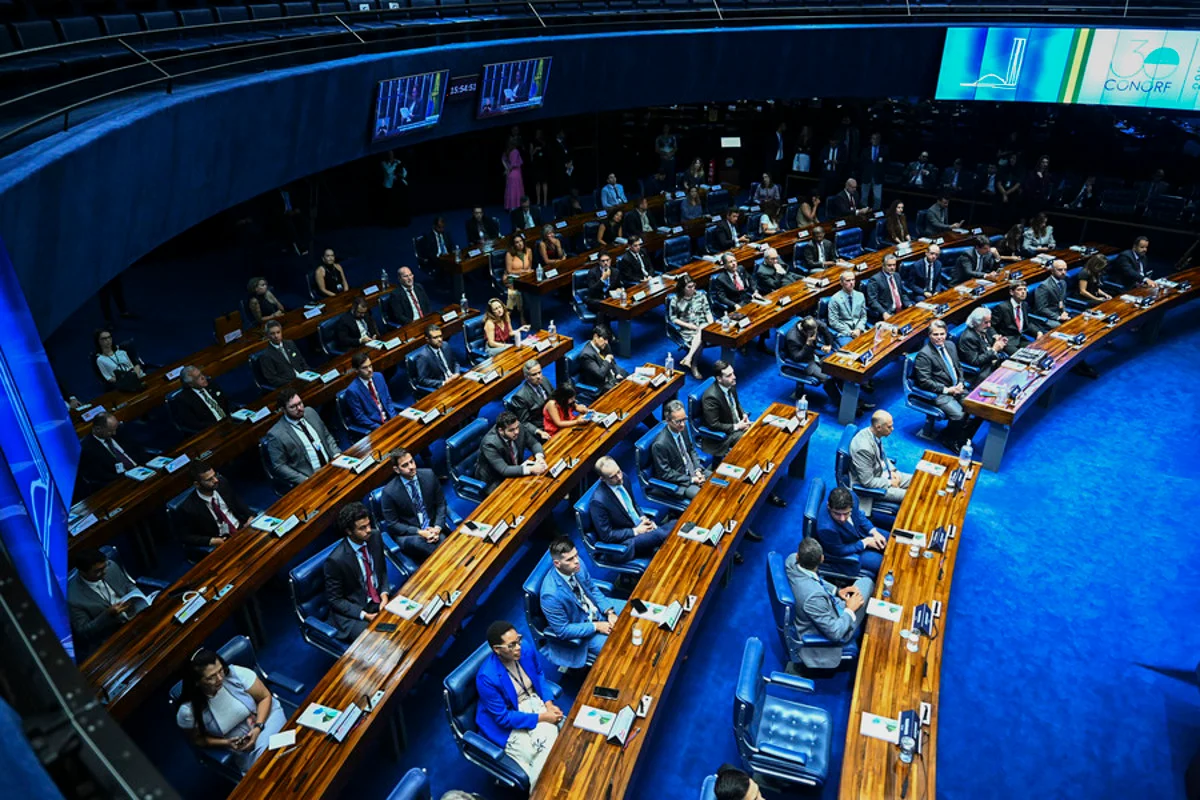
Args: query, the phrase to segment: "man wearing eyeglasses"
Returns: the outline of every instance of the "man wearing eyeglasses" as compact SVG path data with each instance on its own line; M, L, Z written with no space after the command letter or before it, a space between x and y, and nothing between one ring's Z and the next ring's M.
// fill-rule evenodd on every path
M549 631L554 634L546 640L546 654L553 663L564 668L580 668L595 660L612 630L623 603L607 598L596 585L580 559L577 548L570 538L560 535L550 542L551 567L539 587L539 600Z
M271 429L267 437L267 447L268 459L273 476L293 488L341 454L337 443L315 410L307 407L294 387L288 386L279 392L278 403L284 412L283 416Z

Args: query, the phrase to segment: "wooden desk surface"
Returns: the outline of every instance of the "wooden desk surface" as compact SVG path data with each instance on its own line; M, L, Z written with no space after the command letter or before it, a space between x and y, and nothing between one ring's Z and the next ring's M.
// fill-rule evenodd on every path
M231 798L317 798L333 792L347 772L348 764L362 739L388 715L384 705L399 701L436 657L442 643L458 632L459 624L482 592L532 532L578 482L590 479L595 461L623 439L633 436L640 420L683 387L683 373L673 372L670 380L656 388L626 380L603 395L591 406L601 412L623 410L627 416L607 430L598 424L571 428L553 437L544 447L548 464L568 456L580 459L554 479L548 474L505 480L468 518L491 525L523 514L524 522L494 545L458 530L447 538L398 593L423 604L439 593L461 591L462 595L427 626L386 613L380 615L318 684L300 708L313 701L339 709L381 690L386 694L377 709L364 717L341 744L308 728L297 727L297 751L282 759L269 752L258 760L232 793ZM395 632L378 631L379 622L396 623Z
M1008 264L1001 270L998 279L992 282L974 279L946 290L923 302L930 305L946 304L950 309L939 317L930 309L914 305L890 317L886 322L894 328L885 329L879 343L875 343L875 328L869 330L823 360L821 369L833 377L857 383L865 382L894 360L923 343L922 337L935 317L952 326L964 319L975 307L1009 297L1008 281L1018 273L1021 280L1031 284L1044 278L1049 272L1049 266L1029 259ZM1086 259L1083 254L1065 247L1049 252L1052 257L1066 261L1070 268ZM980 286L987 287L983 294L975 295L959 289L973 289ZM1108 245L1088 244L1104 253L1114 252ZM865 364L858 359L869 350L873 352L872 358ZM902 335L897 331L907 325L912 326L908 333Z
M750 321L744 328L732 327L727 331L723 330L718 319L703 329L702 333L705 343L732 350L744 347L759 335L779 325L784 321L814 308L821 297L831 296L840 290L839 277L846 267L835 265L784 286L764 296L765 304L751 302L738 309ZM919 240L913 242L910 250L901 255L895 246L864 253L848 262L855 265L857 286L875 274L881 268L885 255L896 254L901 262L913 260L923 255L930 244ZM968 241L973 233L952 234L943 237L943 247L953 247ZM809 280L828 279L828 284L822 288L810 284ZM787 303L782 306L778 303L786 298Z
M702 614L716 594L717 582L739 539L756 507L769 493L767 479L752 485L740 480L724 488L712 483L705 484L675 525L675 531L686 521L705 527L733 518L739 520L733 536L724 536L715 548L672 534L664 542L630 596L662 605L696 595L694 611L682 615L673 632L630 617L628 604L594 665L589 671L548 758L532 797L542 799L615 800L627 798L643 747L649 739L654 721L664 709L669 690ZM782 474L786 463L800 452L820 423L817 413L808 413L806 422L793 433L756 421L728 455L726 462L746 467L774 460L776 467L769 478ZM625 749L605 742L601 736L573 726L580 707L585 704L615 712L628 704L636 708L643 694L654 697L647 717L633 722L640 733L627 741ZM605 700L592 696L596 684L620 689L618 700ZM793 419L797 409L774 402L764 413ZM635 626L643 630L643 645L633 646L630 632ZM727 698L706 698L712 702L732 702ZM740 641L718 646L742 646Z
M72 505L69 519L81 519L95 513L97 521L69 540L69 549L94 548L108 542L146 516L159 510L170 499L186 489L191 483L187 469L181 469L173 473L158 471L154 477L141 481L122 477ZM164 456L173 459L185 454L193 460L204 458L216 467L226 463L257 444L278 420L277 391L272 391L247 408L270 408L271 415L255 423L241 421L228 417L186 440ZM388 339L400 338L403 344L388 350L361 347L334 358L316 370L323 374L336 369L341 375L329 383L296 381L301 396L307 405L318 406L331 400L355 378L350 359L359 351L369 352L377 371L403 364L405 356L424 345L424 326L440 319L440 315L430 315L390 333ZM448 338L462 329L465 317L460 316L449 322L439 322ZM478 317L481 313L471 309L466 317ZM458 311L458 306L451 306L442 311Z
M81 438L90 432L92 422L83 420L82 413L100 405L123 421L136 419L164 402L167 395L181 386L178 376L168 379L168 374L186 365L197 366L211 377L219 376L245 363L251 355L265 348L267 344L260 326L244 331L241 337L227 344L215 344L146 374L144 390L133 394L114 390L98 396L85 406L69 412L77 434ZM279 320L283 327L285 338L292 340L303 338L314 333L320 323L346 312L355 298L362 295L364 290L372 286L378 289L367 298L372 305L391 292L392 287L384 288L375 283L362 287L355 287L325 300L321 314L310 319L305 319L303 306L287 312Z
M1092 347L1134 322L1195 298L1200 291L1200 267L1193 267L1167 277L1174 282L1190 281L1192 286L1188 291L1162 290L1157 301L1149 308L1139 308L1127 302L1119 295L1097 306L1093 310L1107 315L1118 314L1119 320L1111 326L1100 320L1080 314L1063 323L1051 333L1044 335L1029 346L1044 350L1056 360L1050 370L1023 369L1017 370L1002 366L981 381L962 403L965 411L993 423L1006 426L1013 424L1042 392L1064 375ZM1081 346L1074 346L1052 334L1085 334L1087 338ZM1128 296L1147 297L1153 293L1149 288L1138 288L1121 293ZM1014 404L1008 399L1009 389L1018 384L1026 386ZM995 397L984 396L989 391L995 391Z
M961 493L940 495L952 470L958 467L958 457L927 450L922 460L946 467L941 477L916 469L893 528L929 534L939 526L954 524L959 531L942 556L911 558L909 548L894 540L887 546L874 593L875 598L882 598L883 578L890 570L896 577L890 600L905 607L900 621L894 623L871 615L866 619L848 720L835 721L835 728L846 728L846 740L839 791L840 800L899 799L905 778L910 778L906 797L912 800L933 800L936 796L936 751L941 658L950 609L949 598L956 557L964 537L963 522L982 465L972 463L972 476ZM931 723L925 730L923 753L910 765L899 764L897 746L859 733L863 712L895 719L905 710L918 710L922 701L932 706ZM910 627L915 605L936 601L943 603L941 618L934 620L937 637L922 637L919 653L909 653L898 632Z
M274 503L265 513L283 520L295 515L302 521L281 538L247 526L189 570L167 590L201 590L209 600L185 625L173 620L181 601L165 597L132 619L80 666L84 677L108 699L108 711L119 720L145 699L184 662L188 654L259 587L334 523L338 508L347 501L358 500L392 477L385 454L400 446L416 453L438 439L444 439L485 405L511 390L523 379L521 367L532 356L545 365L563 357L573 345L570 338L559 335L553 346L538 354L527 339L521 348L509 348L495 357L492 364L504 374L486 386L462 377L412 404L420 410L444 409L444 413L427 425L398 415L342 452L357 457L376 456L376 463L360 474L328 464ZM233 586L221 599L214 599L216 592L227 584Z

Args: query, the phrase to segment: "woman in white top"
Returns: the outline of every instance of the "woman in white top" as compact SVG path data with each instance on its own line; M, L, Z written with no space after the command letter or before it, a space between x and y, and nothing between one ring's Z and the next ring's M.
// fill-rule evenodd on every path
M760 237L770 236L778 232L779 228L778 218L780 206L777 203L772 209L768 209L767 206L763 206L763 210L760 218L759 229L759 233Z
M1045 212L1038 212L1033 218L1029 227L1024 230L1022 246L1026 255L1031 257L1048 251L1056 247L1052 226L1048 224Z
M110 384L115 384L118 371L128 371L134 373L138 379L142 379L146 376L140 363L135 363L125 350L115 348L112 333L106 329L96 330L94 337L94 356L96 365L104 381Z
M253 670L239 666L228 666L216 652L202 648L195 653L186 668L180 705L176 717L177 726L190 733L195 746L230 750L240 771L244 774L258 757L266 750L270 737L281 730L287 722L278 699L274 698Z

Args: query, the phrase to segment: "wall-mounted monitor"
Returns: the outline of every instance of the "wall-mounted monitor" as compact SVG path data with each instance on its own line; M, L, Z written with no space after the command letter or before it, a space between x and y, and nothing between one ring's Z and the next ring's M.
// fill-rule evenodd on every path
M480 97L478 117L482 119L500 114L541 107L544 100L552 60L549 56L525 60L485 65L480 83Z
M378 88L372 141L378 142L412 130L433 126L439 122L442 111L447 80L448 70L444 70L381 81Z
M1124 106L1200 110L1200 31L1075 28L994 27L948 29L936 93L936 99L1035 102Z
M741 138L736 136L730 137L722 136L720 139L720 148L732 149L741 147Z

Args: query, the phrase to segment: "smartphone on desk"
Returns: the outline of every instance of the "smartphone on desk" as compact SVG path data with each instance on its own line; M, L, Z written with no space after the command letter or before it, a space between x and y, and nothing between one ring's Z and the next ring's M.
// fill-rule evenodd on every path
M593 693L596 697L609 700L617 700L619 696L619 690L615 688L600 686L598 685L593 688Z
M397 625L394 623L380 623L376 626L376 630L380 632L387 633L393 632L397 629Z

